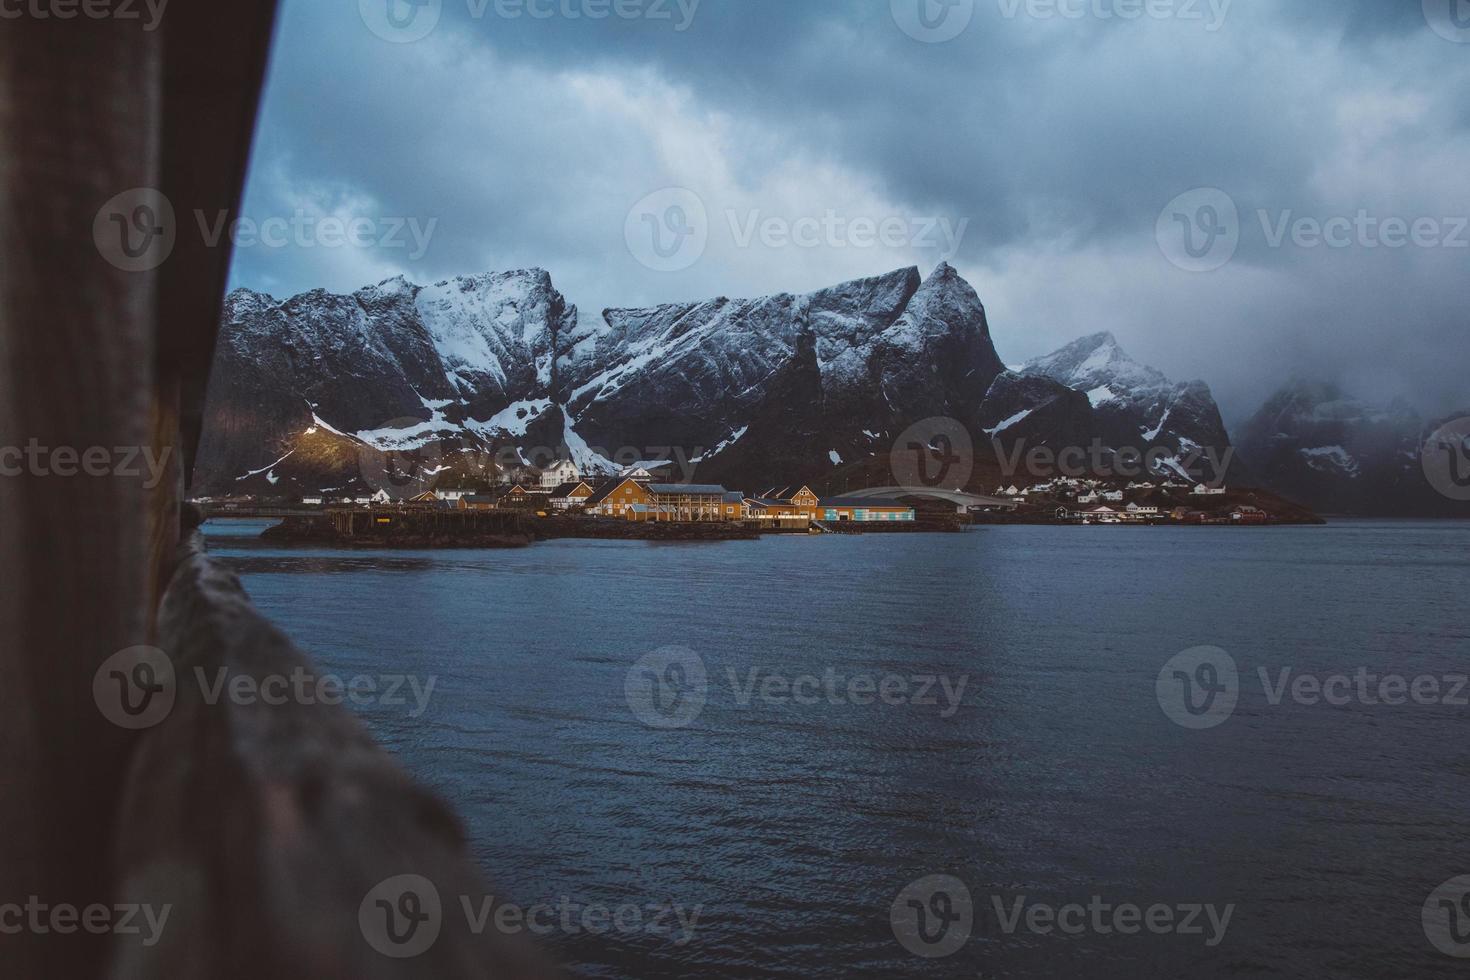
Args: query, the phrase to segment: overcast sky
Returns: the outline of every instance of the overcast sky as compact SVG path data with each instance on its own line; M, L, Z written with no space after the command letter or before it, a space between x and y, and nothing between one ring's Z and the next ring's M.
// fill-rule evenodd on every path
M1402 395L1431 413L1470 406L1470 99L1470 19L1454 21L1451 0L674 0L414 0L284 0L243 214L250 219L356 217L363 247L332 245L330 227L299 222L284 248L241 240L232 282L283 297L318 286L343 293L400 273L417 282L540 265L586 317L606 307L812 289L905 266L951 261L982 295L1002 359L1015 364L1097 330L1112 330L1135 356L1180 379L1205 378L1236 423L1293 372L1340 380L1371 398ZM1330 245L1298 219L1325 223Z

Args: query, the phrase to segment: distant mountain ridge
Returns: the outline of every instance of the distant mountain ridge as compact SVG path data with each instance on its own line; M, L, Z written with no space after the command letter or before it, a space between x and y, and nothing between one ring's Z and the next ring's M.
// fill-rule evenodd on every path
M1426 479L1422 455L1428 437L1451 419L1426 420L1402 399L1378 406L1353 398L1335 384L1296 377L1272 396L1242 429L1242 449L1259 469L1269 488L1324 513L1388 516L1470 516L1470 507L1439 492Z
M366 447L409 448L436 440L446 448L433 473L484 479L487 454L528 462L549 462L549 453L568 453L590 473L607 473L634 459L657 462L679 456L696 465L700 479L748 489L774 483L882 479L893 440L921 419L950 418L965 426L982 458L992 445L1087 445L1155 451L1161 475L1179 475L1176 462L1202 446L1224 453L1232 444L1206 384L1178 384L1128 357L1111 334L1093 334L1011 373L996 352L985 308L974 288L952 267L943 263L925 279L912 267L807 293L608 310L589 322L540 269L486 274L418 286L397 277L344 296L317 290L285 300L237 289L226 303L193 493L201 495L252 493L276 496L372 490L358 459ZM987 458L974 489L992 490Z

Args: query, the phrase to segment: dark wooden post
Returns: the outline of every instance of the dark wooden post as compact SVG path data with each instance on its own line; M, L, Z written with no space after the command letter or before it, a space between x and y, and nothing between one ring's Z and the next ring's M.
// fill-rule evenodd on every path
M108 900L108 817L115 802L127 747L126 733L106 722L92 702L92 675L118 649L145 642L153 587L148 558L150 496L142 480L125 475L59 477L55 465L92 447L137 449L154 444L156 281L108 265L93 242L94 215L117 192L158 183L162 37L111 20L6 20L0 33L0 431L0 448L36 447L36 459L0 478L0 676L0 828L0 896L82 904ZM5 972L28 977L93 976L106 940L88 935L44 938L27 933L6 939Z
M91 5L61 9L29 5L0 27L0 454L0 711L0 897L82 905L108 902L112 824L133 736L105 720L92 697L93 675L112 653L150 640L159 599L175 553L188 440L195 437L229 255L190 236L193 208L231 207L239 197L275 0L235 0L228 4L175 0L156 23L142 4L111 4L100 17ZM3 958L8 976L73 978L98 975L108 938L82 933L5 937ZM93 236L123 235L133 217L163 220L159 209L136 210L161 195L173 203L175 248L165 263L119 261ZM91 451L90 473L78 464Z

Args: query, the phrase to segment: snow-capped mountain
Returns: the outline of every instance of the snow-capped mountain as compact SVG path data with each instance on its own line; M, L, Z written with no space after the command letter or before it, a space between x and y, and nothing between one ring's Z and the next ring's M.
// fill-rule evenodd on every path
M967 428L983 458L989 446L1155 450L1160 476L1201 449L1225 452L1231 444L1207 385L1175 383L1129 358L1108 333L1088 337L1010 373L997 356L981 298L954 268L943 263L926 279L913 267L808 293L607 310L598 318L583 318L540 269L488 274L420 286L395 278L344 296L316 290L284 301L245 289L227 298L193 492L203 495L368 492L380 486L363 457L377 450L433 448L423 467L433 482L482 481L500 469L571 455L588 474L609 473L630 462L673 463L687 476L744 488L798 481L858 486L887 484L891 443L915 422L942 416ZM989 472L977 476L976 489L993 489Z
M237 290L226 299L193 487L204 493L366 489L357 472L357 458L364 445L395 449L445 437L461 437L469 447L487 448L503 437L522 438L549 408L559 344L576 342L577 316L541 269L462 278L421 288L397 277L346 296L314 291L283 301L248 290Z
M1421 455L1424 440L1444 421L1428 423L1402 399L1380 407L1350 397L1335 385L1298 378L1281 388L1249 421L1242 432L1241 447L1268 487L1322 512L1389 515L1465 514L1464 507L1436 492L1425 479Z
M616 463L685 459L700 463L701 478L743 480L815 479L843 462L887 451L885 439L913 421L938 414L971 421L1000 366L976 291L946 263L924 281L913 267L811 293L605 311L600 325L584 324L541 269L477 276L420 287L395 278L344 297L316 290L284 301L242 289L227 299L193 492L207 494L365 490L355 459L364 446L399 449L439 439L451 448L440 463L452 469L460 456L542 446L541 463L551 453L570 453L586 470L610 472Z
M1202 380L1176 384L1160 372L1129 357L1111 333L1103 332L1079 339L1053 353L1026 363L1018 373L1026 378L1046 379L1083 394L1091 410L1091 421L1084 426L1106 447L1115 450L1156 451L1158 475L1166 475L1202 452L1212 450L1222 459L1231 446L1230 437L1209 387ZM1250 479L1236 460L1232 460L1224 479L1239 483ZM1069 424L1082 425L1074 418Z

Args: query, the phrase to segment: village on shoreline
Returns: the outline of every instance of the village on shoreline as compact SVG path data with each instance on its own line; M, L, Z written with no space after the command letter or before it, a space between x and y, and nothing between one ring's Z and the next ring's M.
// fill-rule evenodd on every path
M584 478L576 462L561 460L494 486L482 480L451 478L424 490L412 481L368 494L341 496L306 494L298 500L243 498L202 498L195 500L205 517L280 517L286 520L267 535L286 542L366 544L371 541L486 546L558 537L671 539L737 539L777 533L955 532L974 525L1221 526L1247 527L1323 523L1318 517L1269 493L1185 482L1180 479L1117 481L1069 476L1027 486L1001 486L989 496L915 486L846 490L824 497L807 483L773 487L751 494L717 485L680 482L658 466L632 465L615 475Z

